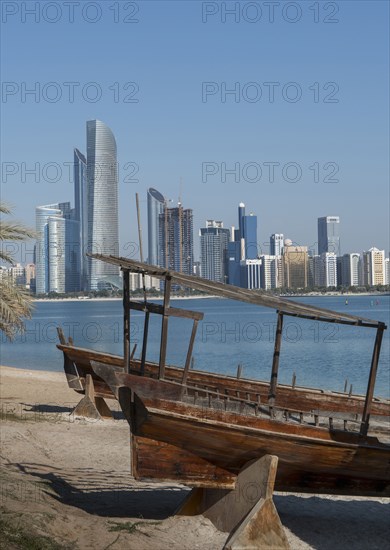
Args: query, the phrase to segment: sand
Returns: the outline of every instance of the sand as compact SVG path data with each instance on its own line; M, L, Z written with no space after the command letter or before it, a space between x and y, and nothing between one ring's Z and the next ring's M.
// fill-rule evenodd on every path
M70 413L80 397L68 388L64 374L1 367L1 504L3 537L0 541L2 548L92 549L181 550L217 550L222 548L228 533L220 533L205 517L174 517L174 511L188 492L187 488L177 485L136 482L131 476L127 423L121 419L116 401L108 402L117 413L115 420L91 421L75 417ZM386 549L390 538L390 504L388 499L335 497L277 493L274 499L292 550Z

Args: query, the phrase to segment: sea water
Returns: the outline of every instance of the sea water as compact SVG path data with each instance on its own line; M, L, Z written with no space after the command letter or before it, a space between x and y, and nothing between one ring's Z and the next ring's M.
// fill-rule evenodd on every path
M352 393L365 393L375 337L376 329L319 322L285 316L283 330L279 372L279 382L290 384L295 372L297 385L344 391L346 379L348 392L352 384ZM72 336L75 345L121 355L123 351L123 323L122 302L118 300L80 300L76 301L52 301L36 302L32 319L27 322L25 335L17 335L12 344L2 337L0 356L1 364L22 368L61 371L63 367L62 353L55 347L58 341L56 327L61 326L66 337ZM171 306L204 312L204 319L200 321L194 347L194 368L236 376L238 364L242 365L242 377L269 380L273 354L276 323L275 310L224 299L207 298L203 299L182 299L173 301ZM295 298L298 302L390 323L390 296L315 296ZM191 320L170 317L167 356L167 364L184 366L192 325ZM375 392L377 396L390 397L390 348L389 329L384 334ZM152 314L150 318L147 359L158 362L161 333L161 316ZM131 312L131 349L137 343L135 358L141 355L144 318L143 312Z

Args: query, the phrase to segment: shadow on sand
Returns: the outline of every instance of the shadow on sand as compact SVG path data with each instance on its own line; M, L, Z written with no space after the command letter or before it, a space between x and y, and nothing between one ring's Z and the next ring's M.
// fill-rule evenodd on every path
M88 513L100 516L121 518L130 517L149 519L164 519L172 515L187 494L188 490L173 486L156 487L145 483L138 483L134 487L134 481L130 474L120 474L108 471L103 472L85 468L77 470L55 470L46 464L15 464L21 472L36 477L45 482L45 493L62 503L82 509Z

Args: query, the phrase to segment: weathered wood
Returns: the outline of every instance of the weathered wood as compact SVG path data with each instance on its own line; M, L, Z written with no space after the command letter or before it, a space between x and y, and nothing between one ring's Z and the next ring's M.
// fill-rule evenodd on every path
M68 344L67 343L62 327L57 327L57 332L59 339L60 343L64 345Z
M155 480L168 482L183 483L191 487L212 487L230 489L235 487L237 476L227 470L220 468L184 449L151 439L134 436L131 448L131 453L133 458L132 467L132 474L135 479L143 481ZM155 467L158 462L158 471Z
M136 273L144 273L162 279L170 277L174 284L200 290L210 294L281 310L285 314L290 313L304 315L309 319L330 320L328 321L342 322L346 324L378 327L380 322L373 320L359 317L343 312L342 313L295 302L286 299L268 295L261 292L257 292L196 277L146 264L126 258L121 258L99 254L87 254L89 256L111 264L119 266L123 269L128 269Z
M91 375L87 375L85 382L85 395L76 406L72 412L76 416L80 416L99 420L103 417L108 418L112 418L111 412L103 398L95 396L93 380Z
M125 269L123 272L123 345L124 349L123 360L123 366L126 372L129 370L130 358L130 308L129 310L130 293L129 270Z
M361 435L365 435L368 433L369 421L372 405L375 384L380 352L384 329L385 325L381 322L377 330L373 353L372 358L366 397L362 418L361 431Z
M194 319L191 335L188 349L186 359L185 365L183 373L182 384L185 385L187 380L189 370L192 358L193 348L195 340L197 329L198 324L198 320Z
M283 314L280 312L278 312L277 325L275 339L273 359L271 375L270 388L269 393L268 400L270 404L274 404L275 402L277 383L278 373L280 354L282 335L283 323Z
M167 345L168 333L168 322L169 316L167 315L168 309L170 305L171 281L171 277L167 276L165 280L164 293L164 301L163 305L164 311L162 320L161 341L160 348L159 371L159 378L160 380L164 379L165 373L165 366Z
M290 549L288 541L279 517L272 499L278 460L276 456L266 455L243 468L238 475L236 486L233 490L209 489L194 489L178 511L178 515L188 515L201 514L210 520L220 531L229 532L230 534L224 548L228 550L237 550L245 548L257 548Z
M147 348L148 337L149 321L150 312L148 311L145 312L144 327L143 341L141 359L140 371L141 375L144 375L145 371L146 354Z
M390 455L390 446L382 443L373 437L362 438L359 433L345 432L291 422L283 422L262 416L249 416L219 409L207 408L186 402L182 402L175 392L180 391L181 385L114 372L107 367L96 372L104 378L107 373L107 380L115 394L124 382L134 393L134 417L138 421L131 426L134 435L159 441L181 448L218 467L236 474L250 460L256 459L271 452L278 456L280 465L276 482L278 490L301 491L327 492L337 494L390 496L390 472L387 465ZM156 477L160 466L156 461Z
M137 347L137 343L135 343L133 347L132 351L130 355L130 361L132 361L134 357Z
M240 379L242 374L242 364L239 364L237 368L237 379Z
M314 409L343 413L362 414L365 400L364 396L355 395L350 397L342 392L324 391L296 386L294 390L289 386L278 383L278 390L275 401L276 406L290 408L308 412ZM230 391L234 396L237 390L245 394L250 393L247 399L257 403L259 397L262 401L267 401L269 390L269 383L257 380L237 379L236 377L226 376L189 369L188 384L201 384L215 390ZM117 370L123 370L123 357L87 349L72 347L61 344L57 346L64 354L64 358L69 359L69 366L74 377L84 377L86 373L95 376L90 365L90 360L95 360L106 364ZM390 416L390 400L375 398L372 404L371 415ZM170 366L166 366L166 379L181 382L183 374L183 369ZM158 373L158 363L145 362L145 375L157 377ZM102 385L99 389L103 397L113 397L110 388L106 385ZM140 371L140 360L133 360L131 366L131 372L135 373ZM73 387L76 391L83 388ZM77 371L74 367L73 362L77 367Z
M149 302L148 303L136 301L130 301L130 308L138 311L147 312L156 314L182 318L202 320L205 315L201 312L193 311L184 309L169 307L169 310L162 305Z

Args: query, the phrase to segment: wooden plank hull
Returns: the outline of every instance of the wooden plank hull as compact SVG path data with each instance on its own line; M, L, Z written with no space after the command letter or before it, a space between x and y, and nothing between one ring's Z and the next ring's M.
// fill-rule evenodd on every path
M304 412L320 410L331 412L347 413L352 416L362 414L364 405L364 396L359 396L300 387L293 388L290 386L278 384L275 406L300 410ZM59 345L57 347L63 352L65 357L64 368L73 389L83 392L86 374L90 374L94 377L95 392L97 396L105 398L113 398L113 394L108 385L95 374L91 366L91 361L97 361L110 366L115 370L123 372L123 357L71 346ZM212 390L243 399L248 399L248 394L253 402L268 402L269 383L256 380L241 379L195 370L189 370L187 382L192 386L207 387ZM376 398L373 402L371 414L375 416L390 416L390 401ZM177 367L167 366L165 370L165 379L180 382L183 375L183 370ZM158 367L156 363L146 362L145 367L145 376L158 377ZM131 360L131 373L136 374L140 372L140 360Z
M237 414L193 405L180 400L181 387L158 381L144 379L136 376L116 373L107 367L93 368L105 380L117 397L130 424L137 464L133 471L141 478L145 473L145 450L134 445L139 437L170 445L165 450L165 462L180 462L180 452L189 453L222 471L237 475L240 469L251 460L270 454L279 456L279 464L276 486L276 490L320 492L338 494L390 496L390 446L380 443L375 437L363 437L354 433L333 431L318 427ZM154 469L155 477L161 476L166 479L166 471L156 459ZM204 483L215 484L215 479L203 468ZM180 482L195 485L183 470ZM185 468L191 473L191 462L189 458ZM196 474L200 473L200 461L196 466ZM149 460L149 478L153 468ZM166 386L170 387L168 396Z

